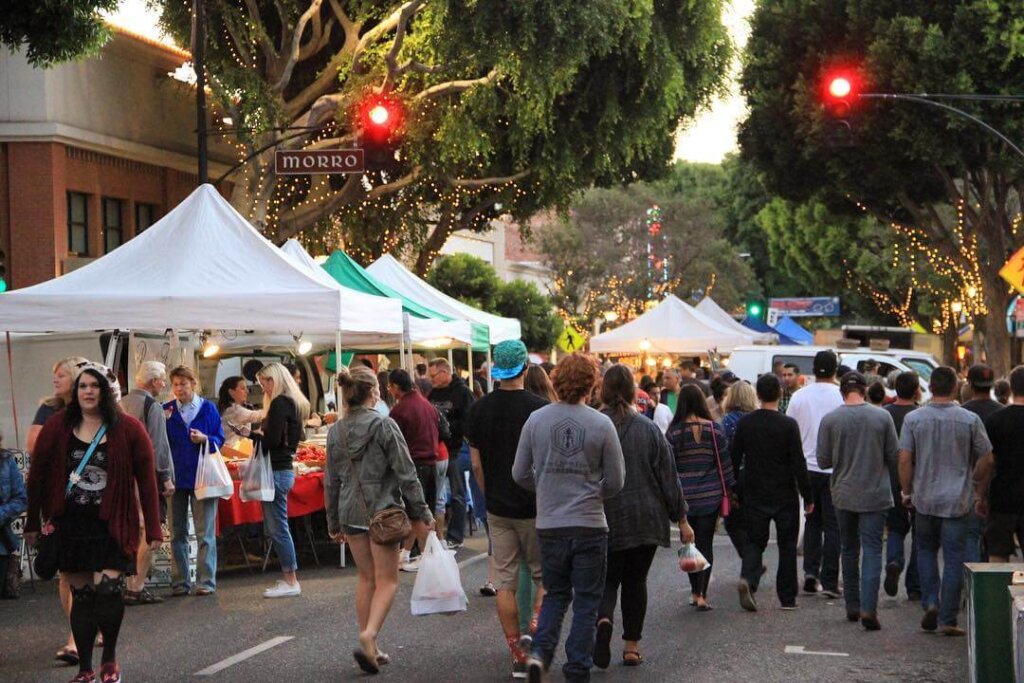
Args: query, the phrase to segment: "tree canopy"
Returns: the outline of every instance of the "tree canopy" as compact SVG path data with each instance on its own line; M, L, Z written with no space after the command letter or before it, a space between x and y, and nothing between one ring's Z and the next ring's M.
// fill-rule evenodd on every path
M12 49L24 49L29 63L38 67L47 67L95 52L106 42L109 32L101 15L100 11L114 11L117 7L119 0L6 0L0 22L0 44Z
M743 154L759 168L769 191L798 202L817 200L838 213L867 213L889 228L888 240L903 247L912 265L912 298L933 275L952 281L957 301L984 329L990 363L1003 372L1010 358L1005 321L1010 289L995 275L1013 247L1021 244L1014 227L1019 220L1024 161L992 134L964 118L918 103L861 99L853 103L851 146L837 146L821 98L825 77L839 68L854 73L860 92L1018 94L1024 91L1024 30L1019 20L1019 3L1003 0L967 0L956 3L933 3L916 0L802 0L782 4L761 2L754 13L741 83L751 113L739 130ZM1024 123L1015 104L952 100L947 102L985 120L1012 139L1024 139ZM952 298L934 323L936 329L954 324Z
M247 155L276 142L286 148L325 149L352 146L362 133L352 113L367 95L384 92L405 106L404 140L394 160L364 175L278 178L272 173L273 149L260 153L230 179L235 182L234 204L280 239L304 231L307 242L342 243L355 256L366 260L387 251L409 249L418 253L417 270L423 274L449 235L457 229L482 229L490 218L503 213L522 220L541 208L563 205L582 187L657 176L665 171L680 120L693 114L721 88L731 49L721 18L723 0L602 0L578 4L552 0L389 0L232 0L209 4L210 39L208 65L212 83ZM177 0L160 0L164 25L184 43L189 30L189 8Z

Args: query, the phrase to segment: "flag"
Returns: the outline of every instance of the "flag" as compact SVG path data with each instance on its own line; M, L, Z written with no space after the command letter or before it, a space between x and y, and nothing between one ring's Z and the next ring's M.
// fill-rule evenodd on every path
M999 275L1016 289L1017 291L1024 292L1024 246L1012 255L1008 261L999 272Z

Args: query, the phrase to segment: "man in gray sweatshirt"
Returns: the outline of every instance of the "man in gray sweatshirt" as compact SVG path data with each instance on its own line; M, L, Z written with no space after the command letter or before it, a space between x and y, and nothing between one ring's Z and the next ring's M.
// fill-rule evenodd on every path
M528 665L529 683L539 683L544 679L560 637L561 625L570 603L573 607L573 622L565 646L567 661L562 669L566 681L590 681L598 609L603 596L606 570L608 528L604 512L604 499L618 493L624 485L625 465L616 429L609 418L586 405L600 376L596 361L582 353L564 357L551 376L560 401L533 412L523 427L512 471L513 478L521 487L536 491L537 511L536 524L540 547L543 582L546 591Z
M882 566L882 541L887 512L893 505L890 476L897 469L899 445L893 420L889 413L866 403L867 381L859 372L848 372L840 379L840 389L845 403L824 417L819 430L816 453L818 465L823 469L832 468L831 483L832 498L839 524L847 617L850 621L860 620L865 629L872 631L881 629L876 613ZM861 566L861 549L863 545L863 562Z

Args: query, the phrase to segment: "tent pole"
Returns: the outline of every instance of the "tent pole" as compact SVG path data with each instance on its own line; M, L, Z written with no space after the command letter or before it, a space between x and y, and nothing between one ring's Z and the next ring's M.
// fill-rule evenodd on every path
M6 334L6 351L11 393L11 399L12 413L15 435L15 447L21 449L19 426L19 422L17 413L15 393L15 384L13 376L13 363L11 343L11 335L9 331L4 333Z
M472 365L472 346L470 343L467 347L469 375L469 380L468 385L471 392L473 391L474 387L474 375Z
M340 386L337 379L342 362L342 348L341 331L336 329L335 340L335 368L333 380L335 397L335 410L339 416L344 416L344 403L342 399Z
M488 376L487 380L488 384L488 392L492 392L494 389L493 382L493 378L490 371L492 364L492 348L490 344L488 344L487 349L487 354Z
M400 339L399 350L399 367L404 369L406 365L405 350L405 337L404 332Z

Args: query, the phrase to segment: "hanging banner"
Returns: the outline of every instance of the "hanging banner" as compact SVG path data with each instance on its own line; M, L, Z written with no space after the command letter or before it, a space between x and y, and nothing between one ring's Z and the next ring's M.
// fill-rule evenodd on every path
M802 298L773 298L769 300L768 309L777 309L779 316L798 317L835 317L841 315L840 297L804 297Z

